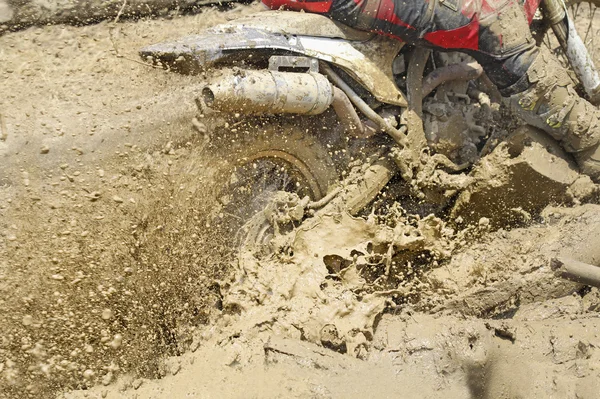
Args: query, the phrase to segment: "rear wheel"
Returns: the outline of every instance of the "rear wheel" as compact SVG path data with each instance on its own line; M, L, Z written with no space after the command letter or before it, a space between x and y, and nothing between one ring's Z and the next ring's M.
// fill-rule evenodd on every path
M268 120L252 120L234 128L227 129L218 139L227 153L222 178L223 184L218 196L221 208L216 219L232 234L236 234L249 221L265 208L278 192L283 191L296 194L301 198L307 197L311 200L321 199L327 192L329 187L338 181L338 174L329 149L322 139L313 134L310 129L299 127L303 123L294 124L290 121ZM237 243L245 240L244 234L238 234ZM295 118L297 122L304 122L303 118Z

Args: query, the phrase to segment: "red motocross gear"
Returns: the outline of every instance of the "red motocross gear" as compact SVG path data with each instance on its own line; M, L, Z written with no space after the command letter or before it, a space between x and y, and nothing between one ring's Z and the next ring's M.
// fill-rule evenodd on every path
M264 4L273 9L283 8L324 14L335 20L357 29L375 32L389 36L414 44L421 45L440 50L459 51L469 54L480 63L489 77L498 87L504 95L511 95L527 88L519 83L526 79L526 72L537 56L538 51L529 29L529 24L540 0L527 0L524 6L516 0L262 0Z

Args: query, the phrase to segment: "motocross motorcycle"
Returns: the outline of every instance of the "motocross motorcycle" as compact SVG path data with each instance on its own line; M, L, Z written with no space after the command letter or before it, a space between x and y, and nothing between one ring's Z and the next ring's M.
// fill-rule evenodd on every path
M357 215L378 196L411 198L417 212L444 211L465 183L454 176L467 174L472 166L493 147L498 120L491 120L489 111L499 96L476 62L461 54L435 52L372 33L354 30L321 15L286 11L264 11L211 29L201 34L147 47L140 51L142 58L176 72L205 75L207 83L199 91L197 101L201 114L216 112L232 117L212 139L223 140L233 161L222 190L222 217L230 217L232 225L239 227L267 203L274 192L287 191L306 199L302 212L318 209L338 197L351 214ZM583 3L577 0L567 5L558 0L526 0L524 5L532 30L540 45L548 45L561 55L580 85L581 94L597 104L600 97L600 79L592 61L596 31L600 25L594 10L600 3ZM349 167L368 160L368 167L358 167L361 182L340 187L340 178L349 176ZM587 26L581 27L578 17L585 12Z

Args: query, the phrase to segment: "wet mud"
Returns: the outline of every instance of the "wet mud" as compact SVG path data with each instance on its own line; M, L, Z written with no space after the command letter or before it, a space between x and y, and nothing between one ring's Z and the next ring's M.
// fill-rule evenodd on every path
M434 216L400 202L379 200L358 216L351 216L342 201L334 200L317 210L293 194L279 194L253 218L258 232L270 225L269 241L256 237L240 242L224 221L219 195L229 147L214 134L226 128L235 137L238 125L199 115L193 100L202 84L202 76L181 76L138 62L136 51L143 46L195 33L205 27L257 11L255 5L226 11L208 10L195 16L79 27L52 26L3 35L0 40L7 63L0 75L6 90L0 98L2 125L0 143L0 398L63 398L306 397L596 398L600 368L598 331L599 290L558 278L550 266L552 257L567 256L598 265L599 188L577 173L553 146L529 132L518 132L496 147L470 174L451 183L465 191L454 201L444 197L451 211ZM348 191L375 158L354 163L341 188ZM463 151L443 136L436 136L438 147L459 158L472 159L472 148ZM470 118L466 126L473 141L478 130ZM523 185L530 185L533 194L522 200Z

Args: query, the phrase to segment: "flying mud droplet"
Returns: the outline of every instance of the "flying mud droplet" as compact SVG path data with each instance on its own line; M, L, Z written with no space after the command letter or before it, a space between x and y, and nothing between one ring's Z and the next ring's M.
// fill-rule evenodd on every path
M102 384L106 386L110 384L111 383L113 378L113 374L112 372L108 372L102 379ZM107 395L103 395L104 398Z
M135 390L139 389L143 382L143 380L141 379L137 379L133 381L132 385Z
M102 316L101 314L102 319L106 320L110 320L114 315L113 311L110 309L107 308L102 311Z
M93 370L89 369L88 369L83 372L83 376L87 381L91 380L95 377L95 373Z
M26 187L30 185L29 173L27 172L23 172L22 175L23 180L22 181L24 186L26 186Z
M198 341L194 341L190 346L190 350L192 353L196 352L199 347L199 343Z
M89 200L93 202L97 201L101 196L101 193L98 191L92 191L88 196Z
M123 338L121 334L115 334L112 341L109 344L110 347L114 349L118 349L122 344L122 340Z

